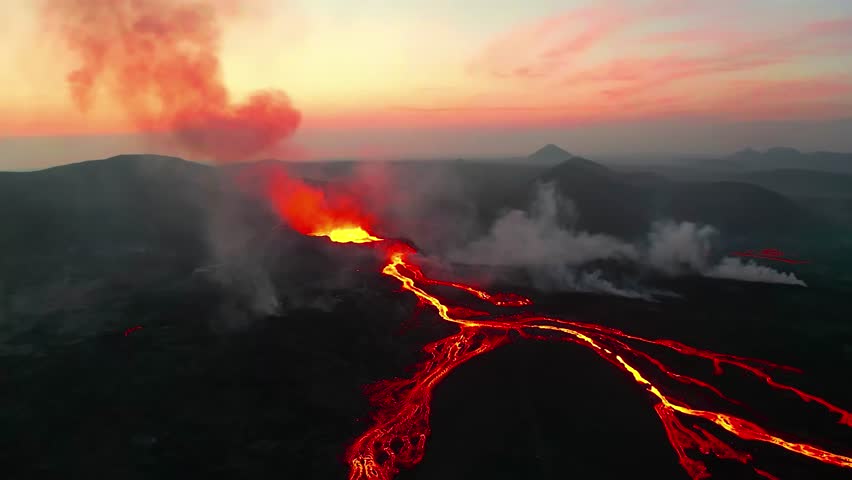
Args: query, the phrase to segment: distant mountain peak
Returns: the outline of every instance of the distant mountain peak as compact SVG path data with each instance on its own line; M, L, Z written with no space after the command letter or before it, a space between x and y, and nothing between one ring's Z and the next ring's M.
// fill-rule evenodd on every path
M553 144L547 144L529 156L532 158L542 157L540 158L549 157L556 157L569 158L573 156L572 154L561 148Z
M548 144L538 150L532 154L528 156L529 161L536 164L555 165L568 161L574 158L578 158L561 148L553 144Z
M528 157L531 162L539 164L554 165L554 171L562 172L562 174L569 172L581 172L601 174L610 174L609 169L604 166L582 157L574 155L559 147L553 144L547 144Z

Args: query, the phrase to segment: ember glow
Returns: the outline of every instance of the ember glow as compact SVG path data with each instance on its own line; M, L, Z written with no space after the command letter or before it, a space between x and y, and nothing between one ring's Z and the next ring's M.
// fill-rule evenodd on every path
M373 221L357 204L351 196L332 190L327 190L292 177L279 169L257 170L251 174L259 174L263 179L266 196L280 218L300 233L311 236L328 237L331 241L341 243L366 243L379 241L383 239L370 234L364 225L373 225Z
M651 354L654 350L670 350L680 355L698 358L711 362L718 376L724 366L742 370L776 389L795 393L802 401L816 403L839 417L839 423L852 428L852 414L821 398L774 380L771 371L799 372L793 368L760 360L700 350L671 340L643 338L604 326L536 315L517 311L503 315L494 315L460 306L451 306L434 294L427 291L425 285L436 285L461 289L497 307L519 307L532 304L531 300L515 295L493 295L467 285L430 279L408 258L414 252L407 246L401 248L389 244L387 250L390 260L381 272L396 279L423 303L432 306L443 320L460 325L459 333L426 345L427 360L418 366L412 378L382 381L367 390L375 410L373 425L348 448L346 458L350 469L349 480L390 480L403 468L410 468L422 460L427 437L430 433L429 418L431 396L434 387L454 369L474 357L492 350L508 340L508 332L513 331L528 339L570 342L590 349L603 359L622 371L646 391L684 470L694 480L709 478L711 474L701 456L712 456L749 465L757 476L769 479L780 478L752 464L753 455L738 449L723 439L723 434L747 441L764 442L805 457L841 468L852 468L852 458L825 450L816 445L798 442L732 414L689 405L680 390L700 389L712 392L719 401L730 406L740 404L709 383L676 371Z

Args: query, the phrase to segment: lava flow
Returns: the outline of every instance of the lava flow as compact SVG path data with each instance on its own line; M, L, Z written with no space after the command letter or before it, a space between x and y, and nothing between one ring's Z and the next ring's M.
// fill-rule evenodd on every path
M852 414L820 398L774 380L768 372L772 370L797 370L765 361L699 350L674 341L645 339L608 327L522 313L499 316L448 306L436 296L427 292L417 282L459 288L497 306L520 306L532 304L530 300L517 296L495 296L466 285L429 279L406 258L410 251L389 247L390 261L381 272L400 281L403 288L434 308L442 319L460 325L459 333L425 346L428 358L411 378L380 382L368 389L371 402L376 409L371 427L348 448L347 453L351 480L389 480L402 468L409 468L422 461L426 439L430 432L429 421L430 401L433 388L455 368L475 356L494 349L506 340L508 331L515 331L527 338L567 341L590 348L602 358L626 373L649 393L654 401L654 408L685 471L693 479L709 478L710 474L704 462L689 453L696 452L746 464L752 463L752 456L735 448L697 423L684 423L685 418L702 419L743 440L768 443L806 457L842 468L852 468L852 458L805 443L796 442L770 432L753 422L726 413L692 407L672 393L663 381L651 381L654 370L680 384L707 389L723 400L738 404L710 384L675 371L636 345L657 345L687 356L709 360L720 374L722 365L738 368L759 378L774 388L791 391L807 402L814 402L840 416L840 423L852 427ZM753 466L755 474L770 479L778 478L770 473Z
M395 279L424 304L432 306L443 320L459 325L459 332L424 347L427 357L411 378L386 380L367 388L374 409L373 425L348 448L346 454L350 480L390 480L403 468L410 468L422 460L429 429L430 404L433 388L454 369L474 357L492 350L507 341L509 332L515 332L524 338L570 342L590 349L603 359L625 373L648 393L681 465L689 476L696 480L710 477L710 471L698 454L748 464L757 475L770 479L778 477L752 465L753 455L739 450L719 437L725 432L741 440L763 442L811 459L841 468L852 468L852 458L771 432L755 423L735 415L688 403L685 392L675 391L674 387L702 389L733 405L742 405L707 382L676 371L641 347L664 349L712 363L717 375L727 366L742 370L773 388L793 393L804 402L813 402L839 416L839 423L852 428L852 413L821 398L775 380L770 371L799 372L793 368L760 360L701 350L672 340L643 338L605 326L537 315L516 310L506 315L496 315L459 306L451 306L425 289L427 284L460 289L498 307L517 308L533 304L529 299L513 294L491 294L464 284L428 278L409 258L417 252L410 246L379 238L360 225L371 225L348 198L338 197L329 198L319 190L281 175L270 183L270 198L280 214L297 230L307 235L328 237L332 242L345 243L383 242L389 261L381 272Z

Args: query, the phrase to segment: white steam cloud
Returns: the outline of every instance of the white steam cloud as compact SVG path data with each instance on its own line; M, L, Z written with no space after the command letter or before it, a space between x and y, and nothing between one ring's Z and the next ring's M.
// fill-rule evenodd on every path
M752 282L773 283L806 286L805 282L796 277L794 273L785 273L766 266L759 265L752 261L745 263L737 258L725 257L715 266L710 266L710 256L712 249L712 243L718 235L718 231L710 225L700 226L690 222L657 222L652 227L649 237L647 261L650 266L666 274L675 275L692 273L714 278L729 279Z
M539 188L535 199L529 212L511 210L497 219L487 235L470 243L467 247L451 252L449 258L460 262L510 266L544 266L556 264L577 265L596 260L609 259L637 259L640 255L635 247L616 238L606 235L575 231L572 227L563 227L559 221L560 216L576 220L576 211L572 203L558 196L552 184L543 184Z
M751 260L744 262L740 258L726 257L717 265L704 274L709 277L733 279L752 282L773 283L804 286L807 286L805 282L799 279L792 273L788 273L780 272L769 267L759 265Z
M581 267L590 262L608 260L630 261L672 276L690 274L744 281L807 286L804 282L791 273L786 273L750 262L746 263L734 258L723 258L719 264L713 265L711 258L714 243L720 234L713 226L686 222L663 221L652 224L645 245L637 246L608 235L584 232L575 229L578 213L572 201L559 196L553 184L540 184L529 211L512 210L500 216L494 223L487 234L448 254L449 260L461 263L521 267L529 274L535 287L541 289L567 289L608 294L632 298L652 299L654 295L667 292L642 292L622 287L605 278L602 270L583 271Z
M497 219L487 234L464 247L450 253L448 257L455 262L505 266L523 267L530 276L534 287L547 290L568 289L589 292L595 292L634 298L645 298L642 293L620 288L604 278L599 270L585 272L575 268L590 262L600 260L626 260L635 261L640 258L639 251L632 245L609 235L593 234L573 229L579 216L572 201L558 195L554 184L540 184L529 212L518 210L508 211Z
M676 223L672 222L656 222L652 226L649 236L649 245L647 255L647 260L650 265L659 270L670 275L704 271L707 267L707 263L712 247L712 241L718 233L712 226L702 226L689 222Z
M640 298L648 300L654 299L649 294L617 286L612 282L603 277L603 272L599 270L589 272L581 271L563 264L554 264L547 266L542 266L531 271L532 286L540 290L573 290L583 292L599 293L630 298Z

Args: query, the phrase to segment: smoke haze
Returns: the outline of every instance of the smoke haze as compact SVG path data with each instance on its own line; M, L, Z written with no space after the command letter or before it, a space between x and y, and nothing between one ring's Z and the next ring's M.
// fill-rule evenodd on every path
M416 241L419 247L431 252L445 252L458 247L477 233L477 205L460 178L450 166L439 163L427 169L416 169L396 168L393 163L363 162L356 167L352 189L370 212L375 212L381 219L381 226L391 236L408 238Z
M262 238L258 239L256 231L247 225L239 204L232 201L223 201L216 209L210 209L207 234L212 264L206 268L212 279L234 294L238 302L244 305L253 312L262 315L272 315L280 312L281 305L267 268L270 258L279 249L269 249ZM233 318L238 308L230 306L223 311L225 318Z
M648 263L653 267L669 275L700 272L707 267L708 258L711 252L713 239L718 235L718 231L710 226L702 226L689 222L676 223L669 221L653 223L649 235L649 246L647 256Z
M276 90L258 91L241 103L234 102L223 82L219 58L222 20L240 11L238 1L134 0L46 0L43 6L43 19L46 31L57 36L66 49L79 59L80 65L67 75L69 93L82 111L90 109L98 93L104 93L120 105L141 130L149 132L166 130L177 147L208 160L224 161L245 159L275 148L295 132L300 123L301 114L293 108L286 93Z
M608 235L587 233L574 228L580 215L572 201L559 195L553 184L545 183L538 186L534 200L528 210L511 210L499 216L484 235L475 239L463 247L449 252L446 257L452 262L500 266L520 267L527 271L535 288L547 290L571 290L595 292L627 297L651 299L653 295L670 293L623 287L605 276L605 272L599 269L583 270L584 266L593 262L607 260L629 261L669 276L694 275L754 282L777 283L806 286L795 274L782 272L750 262L745 264L738 259L724 258L716 265L712 264L714 246L721 234L715 227L691 222L657 221L650 225L646 243L632 244Z
M752 261L745 263L737 258L723 257L717 265L711 265L710 259L714 243L719 237L719 231L710 225L701 226L691 222L667 222L655 222L649 235L648 263L655 269L672 276L683 274L700 274L708 277L729 279L752 282L773 283L806 286L805 282L799 279L792 273L784 273L769 267L759 265Z
M720 263L706 272L706 276L717 278L734 279L743 281L785 284L792 285L807 286L805 282L797 278L795 274L780 272L772 268L760 265L751 260L745 262L738 258L727 257L722 259Z
M575 230L579 214L573 202L558 194L554 185L550 183L538 184L535 196L528 211L511 210L498 217L485 235L474 240L464 247L450 252L448 258L454 262L519 267L525 269L535 287L544 290L572 290L603 293L634 298L646 297L642 293L618 287L604 277L599 269L589 272L579 269L582 265L593 261L611 259L636 261L640 257L637 248L612 236Z

